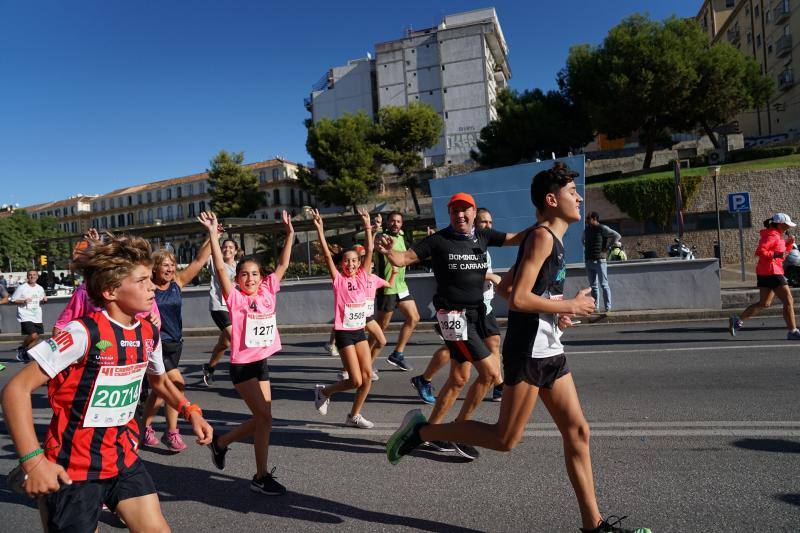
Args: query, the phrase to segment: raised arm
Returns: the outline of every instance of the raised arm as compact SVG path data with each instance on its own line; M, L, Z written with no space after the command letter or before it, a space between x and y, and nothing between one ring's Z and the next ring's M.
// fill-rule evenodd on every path
M227 301L228 295L233 291L233 285L227 274L227 270L224 261L219 243L219 229L216 215L212 212L202 212L197 218L198 222L204 226L208 232L209 236L208 240L214 268L215 274L219 283L223 299Z
M210 241L206 240L198 252L194 260L184 269L179 272L175 277L176 281L181 288L192 280L200 271L207 262L211 252Z
M376 244L379 253L383 254L392 265L396 267L406 267L420 261L415 251L411 250L404 251L404 252L393 250L393 238L383 234Z
M361 217L365 232L365 240L364 244L365 250L365 255L361 267L368 275L371 271L372 262L374 247L374 241L372 235L372 228L369 213L365 210L359 210L359 214Z
M322 218L317 209L311 211L313 223L317 231L323 256L329 271L330 276L332 280L336 278L337 273L336 266L333 260L324 234L324 230Z
M279 281L282 280L289 266L291 257L291 253L294 242L294 231L290 216L284 209L282 212L282 221L284 225L286 235L285 242L280 258L275 269L275 274Z

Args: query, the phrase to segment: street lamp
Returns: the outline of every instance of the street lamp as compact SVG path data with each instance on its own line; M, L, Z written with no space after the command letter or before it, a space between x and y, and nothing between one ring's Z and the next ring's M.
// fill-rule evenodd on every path
M307 261L308 275L311 276L312 270L311 262L310 249L309 231L307 229L305 233L306 238L307 252ZM310 220L311 218L312 207L306 205L302 207L303 215L304 220Z
M708 169L709 174L712 178L713 182L716 218L717 224L717 239L714 248L714 254L721 266L721 230L717 183L721 168L720 166L709 166Z

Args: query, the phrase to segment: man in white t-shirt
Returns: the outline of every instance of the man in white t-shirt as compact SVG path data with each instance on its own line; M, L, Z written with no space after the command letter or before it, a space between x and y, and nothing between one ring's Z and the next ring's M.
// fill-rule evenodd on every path
M11 302L17 306L17 319L21 327L21 333L26 336L22 345L17 348L17 360L25 362L30 360L27 353L28 348L37 343L40 335L44 334L43 325L41 303L46 302L47 298L44 289L37 284L38 272L30 269L27 273L27 282L18 286L11 297Z

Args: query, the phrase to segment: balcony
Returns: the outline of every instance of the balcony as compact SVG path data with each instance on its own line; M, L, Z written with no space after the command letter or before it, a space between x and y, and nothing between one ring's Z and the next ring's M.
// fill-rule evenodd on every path
M783 35L776 41L775 48L775 52L777 57L783 57L791 53L792 49L792 35Z
M741 31L737 28L732 28L727 31L727 36L728 40L731 44L735 44L739 42L741 37Z
M778 76L778 87L782 90L786 90L792 87L794 83L793 71L788 69L781 72Z
M776 25L780 24L789 18L791 14L791 9L789 4L789 0L780 0L773 8L773 12L774 22Z

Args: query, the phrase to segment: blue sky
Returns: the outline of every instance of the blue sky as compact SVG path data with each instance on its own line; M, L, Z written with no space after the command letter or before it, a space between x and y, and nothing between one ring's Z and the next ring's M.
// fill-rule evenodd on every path
M253 0L136 1L80 0L76 2L0 0L0 203L18 203L23 206L63 198L76 193L104 193L120 187L205 171L210 158L220 149L244 151L248 163L279 155L297 162L308 162L303 121L308 115L301 101L327 69L372 51L375 43L398 38L408 26L418 29L439 24L443 15L494 5L509 45L513 88L553 88L556 73L563 65L571 44L598 43L620 19L634 12L647 12L657 20L670 15L695 16L701 0L659 0L465 1L341 2L309 0L279 3Z

